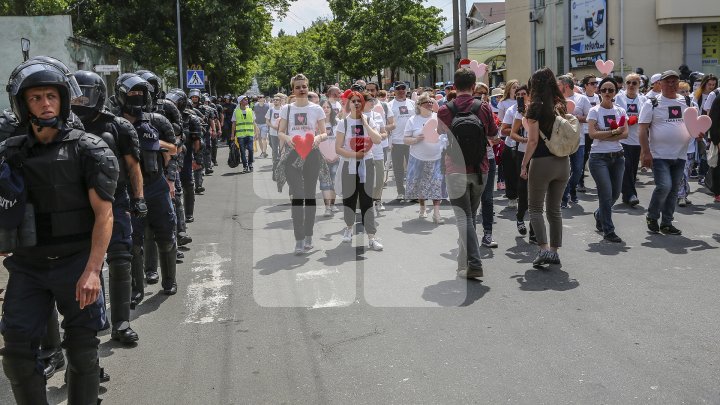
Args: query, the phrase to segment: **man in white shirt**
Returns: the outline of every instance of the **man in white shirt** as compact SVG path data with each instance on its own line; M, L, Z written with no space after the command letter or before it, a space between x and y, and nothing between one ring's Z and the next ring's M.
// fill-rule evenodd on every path
M684 174L687 147L691 137L684 123L683 112L687 107L684 98L678 96L679 76L675 71L669 70L662 74L660 80L661 93L656 97L648 98L641 110L639 121L639 138L641 146L641 162L646 167L652 167L655 186L648 209L646 220L648 228L651 232L673 235L680 235L681 231L673 226L672 222L676 204L678 190Z
M655 73L657 74L652 75L649 81L651 88L645 95L648 98L652 97L656 97L661 94L661 85L660 81L662 75L659 73Z
M399 201L403 201L405 192L405 168L409 158L409 145L404 145L404 132L405 126L410 117L415 116L415 103L411 100L407 98L407 88L406 84L401 82L395 88L395 99L389 105L395 119L395 127L392 131L390 137L392 145L391 154L395 182Z
M585 137L581 135L580 145L577 151L570 155L571 174L563 196L561 206L568 209L570 199L574 203L578 202L576 191L577 186L583 173L585 148L584 149ZM557 83L560 90L566 100L571 100L575 105L575 110L569 112L577 117L580 123L586 123L587 116L591 107L589 99L585 95L574 92L574 81L570 76L562 75L557 78Z

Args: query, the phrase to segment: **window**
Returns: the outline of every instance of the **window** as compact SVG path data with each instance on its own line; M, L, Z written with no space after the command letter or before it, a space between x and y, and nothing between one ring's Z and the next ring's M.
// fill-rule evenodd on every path
M76 62L77 68L77 70L84 70L85 64L86 63L79 61Z
M542 49L537 51L536 65L536 69L539 69L545 66L545 51L546 50Z
M565 73L564 61L564 48L564 46L557 47L557 70L556 70L558 75Z

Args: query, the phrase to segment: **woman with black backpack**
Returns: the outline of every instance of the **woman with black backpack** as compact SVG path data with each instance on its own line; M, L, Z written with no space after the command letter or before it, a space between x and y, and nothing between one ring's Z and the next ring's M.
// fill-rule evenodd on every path
M561 202L563 193L570 175L569 156L560 157L552 154L545 143L551 139L556 116L566 114L566 102L557 85L555 76L549 68L543 68L535 72L529 81L530 91L530 103L527 109L528 139L526 151L521 164L521 177L528 180L528 201L531 224L534 230L540 250L533 263L535 267L547 264L560 264L558 249L562 243L562 225ZM543 205L547 210L546 216L548 221L550 237L549 242L543 217Z

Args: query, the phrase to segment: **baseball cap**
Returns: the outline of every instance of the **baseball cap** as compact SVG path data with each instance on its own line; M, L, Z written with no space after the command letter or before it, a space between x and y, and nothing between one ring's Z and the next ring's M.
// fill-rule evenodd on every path
M3 161L0 165L0 228L9 229L13 229L18 227L22 221L24 216L26 203L26 195L24 181L23 177L17 171L13 171L8 163Z
M679 74L673 70L668 70L664 72L663 72L660 78L660 80L665 80L666 78L673 77L678 77L679 79Z
M247 99L247 96L242 95L237 98L237 102L240 103L242 101Z
M398 89L407 89L407 85L404 83L398 83L395 87L396 91Z
M659 73L655 73L657 74L653 74L650 79L650 85L652 85L656 82L660 80L662 75Z

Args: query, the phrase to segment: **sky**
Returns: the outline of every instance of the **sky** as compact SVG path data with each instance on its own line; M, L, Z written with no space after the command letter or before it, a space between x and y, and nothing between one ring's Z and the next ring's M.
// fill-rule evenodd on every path
M332 15L326 0L296 0L291 6L287 15L282 21L276 20L273 25L272 35L275 37L281 28L288 34L293 35L304 27L308 27L317 17L331 17ZM448 32L452 29L452 0L426 0L426 5L440 8L443 12L442 15L447 18L444 24L443 31ZM473 3L473 0L466 0L468 12ZM497 0L475 0L478 2L499 1Z

